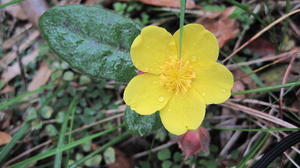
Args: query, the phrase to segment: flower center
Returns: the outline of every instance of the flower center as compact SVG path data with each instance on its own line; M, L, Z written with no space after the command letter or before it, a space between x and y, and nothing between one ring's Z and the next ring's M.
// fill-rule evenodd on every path
M161 85L165 87L167 90L176 94L180 93L184 93L191 87L192 81L196 76L196 75L191 64L188 60L176 59L169 59L165 64L160 67L162 71L160 75L160 81Z

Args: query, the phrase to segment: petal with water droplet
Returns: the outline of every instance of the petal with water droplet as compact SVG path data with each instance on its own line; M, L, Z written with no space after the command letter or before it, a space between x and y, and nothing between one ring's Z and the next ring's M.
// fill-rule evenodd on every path
M172 94L168 92L165 88L160 85L153 85L153 81L159 81L159 77L158 75L154 75L147 73L136 76L132 79L127 86L124 92L124 99L125 103L133 109L133 110L142 115L148 115L153 113L163 108L166 104L172 95Z
M206 104L217 104L221 103L225 101L229 98L231 94L231 90L233 86L233 82L234 82L232 73L223 65L222 64L211 62L213 63L199 64L195 67L196 73L196 77L192 83L192 87L195 87L198 92L202 95L204 99Z
M183 94L175 94L169 101L165 108L163 108L160 112L161 121L166 129L173 134L178 135L180 135L184 133L189 130L194 130L198 128L202 122L204 118L205 114L205 104L203 98L198 94L196 90L192 89L190 89L187 93Z

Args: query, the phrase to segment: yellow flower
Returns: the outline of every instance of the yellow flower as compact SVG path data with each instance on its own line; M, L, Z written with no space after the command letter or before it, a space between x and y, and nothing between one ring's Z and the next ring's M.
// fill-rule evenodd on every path
M148 26L142 29L141 34L134 39L130 52L133 63L137 69L145 73L135 76L128 84L124 93L124 101L133 110L142 115L149 115L159 111L161 120L165 128L173 134L180 135L189 130L196 130L200 125L205 115L206 104L216 104L224 102L230 97L233 84L233 77L231 72L224 66L216 62L218 57L219 51L217 40L213 34L205 29L202 25L196 24L189 24L184 27L182 46L182 54L180 58L178 53L179 43L179 29L173 36L163 28L155 26Z

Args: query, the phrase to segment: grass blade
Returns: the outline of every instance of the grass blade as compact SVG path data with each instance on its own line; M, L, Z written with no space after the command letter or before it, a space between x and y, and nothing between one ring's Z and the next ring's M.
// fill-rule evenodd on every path
M18 140L19 140L26 134L30 127L30 123L28 122L24 122L20 129L19 129L13 137L11 141L5 146L4 147L0 152L0 164L9 154L9 153L16 144Z
M244 158L238 165L237 167L240 168L244 168L247 162L255 156L255 155L262 147L266 142L269 137L269 135L270 134L266 133L261 136L260 137L253 146L249 152Z
M74 121L75 109L71 111L70 125L68 131L69 132L72 132L73 128ZM65 153L67 153L66 156L65 166L63 167L68 167L68 164L70 156L70 150L69 150ZM72 135L71 133L68 135L67 144L68 144L72 142Z
M24 1L22 0L10 0L12 1L2 4L0 4L0 9L3 8L4 8L11 5Z
M119 128L125 126L123 125L121 126L119 126L109 129L106 130L83 138L73 142L69 144L67 144L59 148L55 148L48 151L44 153L39 154L32 157L23 161L17 163L9 167L11 168L15 168L26 167L27 165L40 160L56 154L56 153L65 151L71 149L84 143L91 140L104 135L113 131Z
M35 90L26 92L17 96L17 97L11 99L0 104L0 110L2 110L8 107L9 106L10 106L19 102L23 100L22 99L33 94L41 92L46 89L49 88L51 88L53 84L51 82L50 84L43 86Z
M294 82L283 84L272 86L265 87L254 89L242 91L234 92L233 91L232 95L239 95L251 93L262 92L264 92L278 89L283 88L291 87L300 85L300 81L295 81L297 82Z
M285 131L299 131L300 129L300 128L265 128L267 129L258 128L254 129L256 128L251 129L247 128L229 128L213 127L207 127L215 130L228 131L234 131L249 132L270 132Z
M64 120L61 129L57 146L57 149L61 148L64 144L65 136L67 130L68 120L70 113L73 113L75 110L76 105L78 100L78 96L72 100L72 101L68 109L67 113L65 113L64 118ZM59 168L61 167L62 159L62 151L60 151L56 153L54 166L55 168Z
M179 44L180 42L179 47L179 58L181 58L182 54L182 49L183 33L184 29L183 25L184 26L185 10L186 4L186 0L180 0L180 39Z

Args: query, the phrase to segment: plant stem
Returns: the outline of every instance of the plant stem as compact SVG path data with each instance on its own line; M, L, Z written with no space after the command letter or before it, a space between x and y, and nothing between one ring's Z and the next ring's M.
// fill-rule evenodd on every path
M0 9L17 3L24 1L22 0L10 0L12 1L2 4L0 4Z
M233 91L232 95L239 95L251 93L262 92L271 91L269 90L274 90L282 88L291 87L300 85L300 81L295 81L297 82L294 82L278 85L266 87L254 89L242 91L234 92Z
M182 56L182 46L183 36L184 26L185 10L186 4L186 0L180 0L180 34L179 49L179 58L183 57Z

